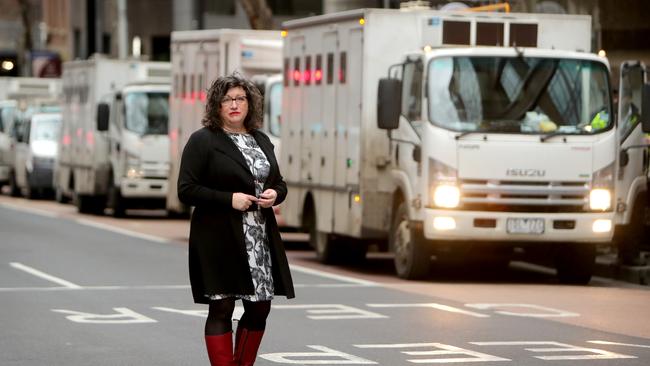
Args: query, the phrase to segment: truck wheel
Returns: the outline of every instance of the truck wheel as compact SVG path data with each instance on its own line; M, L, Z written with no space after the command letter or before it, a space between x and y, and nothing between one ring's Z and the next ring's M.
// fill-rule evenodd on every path
M9 180L9 192L10 196L15 197L20 197L21 195L21 191L17 184L15 174L12 169L10 173Z
M124 199L121 194L119 187L111 186L109 189L107 206L112 209L112 216L117 218L126 217L126 203Z
M396 272L398 277L409 280L422 278L429 273L431 258L431 253L421 231L410 227L406 203L402 202L398 207L393 218L390 233L390 247L394 252L394 263Z
M596 257L596 249L595 244L585 243L576 244L574 243L567 243L560 248L556 255L556 267L558 280L562 283L567 284L585 285L589 283L594 270Z
M82 213L93 214L99 214L103 213L104 205L102 201L93 196L81 195L75 194L75 202L78 212Z

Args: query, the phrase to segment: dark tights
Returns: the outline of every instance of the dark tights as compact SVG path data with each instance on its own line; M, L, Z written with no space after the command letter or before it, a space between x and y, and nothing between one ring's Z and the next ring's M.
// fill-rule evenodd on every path
M208 315L205 326L205 335L218 335L227 333L232 331L232 317L235 305L235 298L227 298L225 299L210 301ZM252 330L261 331L265 329L266 323L266 319L270 311L271 305L271 301L264 301L254 302L243 300L244 312L237 326Z

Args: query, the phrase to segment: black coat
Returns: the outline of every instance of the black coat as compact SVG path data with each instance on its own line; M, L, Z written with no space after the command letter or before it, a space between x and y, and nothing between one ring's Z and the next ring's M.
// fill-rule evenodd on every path
M255 294L245 246L242 219L242 212L232 209L232 193L241 192L255 196L254 178L242 154L230 137L220 130L212 130L204 127L191 135L183 151L178 182L178 196L183 203L195 207L191 221L189 244L189 271L193 296L196 303L209 303L204 294ZM261 209L266 219L266 231L270 248L275 294L291 298L295 296L292 280L284 248L272 208ZM271 141L263 132L255 130L251 133L270 162L270 172L263 189L271 188L277 192L276 205L285 199L287 192L286 184L281 176Z

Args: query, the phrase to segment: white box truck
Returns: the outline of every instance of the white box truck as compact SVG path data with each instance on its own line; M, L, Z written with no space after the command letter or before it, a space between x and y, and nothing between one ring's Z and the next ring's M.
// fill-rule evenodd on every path
M11 175L14 162L15 152L15 136L11 135L13 128L14 122L17 117L17 113L21 113L21 108L24 109L29 101L36 99L46 99L59 98L61 91L61 79L55 78L8 77L0 77L0 189L3 185L11 183Z
M201 122L204 113L207 90L216 78L227 75L236 71L249 78L259 74L270 74L282 72L282 40L280 31L245 30L235 29L216 29L212 30L184 31L171 32L171 56L173 87L170 103L171 110L169 135L170 139L170 184L167 197L168 212L186 216L190 209L179 201L176 187L183 148L192 133L202 127ZM269 129L270 124L265 124L263 130L271 138L274 145L278 146L279 140L277 129ZM276 89L268 95L281 96ZM264 86L272 86L264 80Z
M96 56L88 60L65 62L63 68L63 84L64 96L61 140L57 163L54 174L56 197L60 201L72 196L80 212L100 213L109 206L115 216L122 216L127 208L164 208L168 185L169 163L168 116L169 110L170 64L163 62L149 62L133 60L117 60Z
M393 252L396 272L402 278L417 278L427 274L432 256L499 253L517 248L540 250L553 257L560 281L586 284L593 273L596 244L612 241L615 216L615 192L620 133L614 121L607 59L591 53L591 17L578 15L516 14L361 9L285 22L283 118L281 166L290 191L282 210L287 224L306 227L319 259L326 262L344 256L363 257L368 241L376 241L381 248Z

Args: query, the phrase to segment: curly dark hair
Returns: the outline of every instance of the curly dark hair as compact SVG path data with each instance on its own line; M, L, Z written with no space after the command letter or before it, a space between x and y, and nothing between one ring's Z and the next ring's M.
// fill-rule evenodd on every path
M230 89L236 87L240 87L245 91L248 102L248 113L243 123L245 129L249 132L260 127L263 120L263 98L257 86L240 74L235 72L235 73L217 78L212 84L208 90L208 94L204 117L202 120L202 125L214 130L223 128L223 122L220 114L221 106L221 101Z

